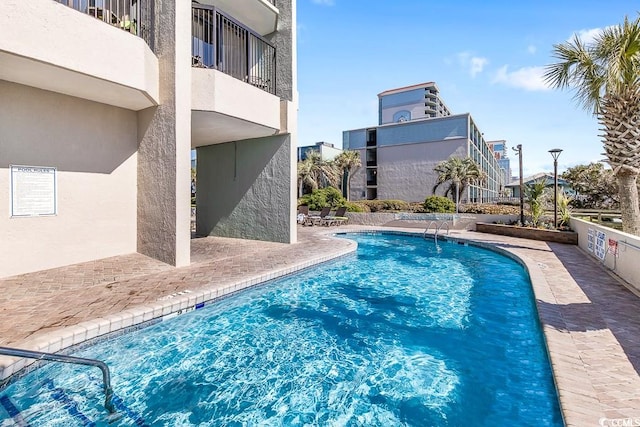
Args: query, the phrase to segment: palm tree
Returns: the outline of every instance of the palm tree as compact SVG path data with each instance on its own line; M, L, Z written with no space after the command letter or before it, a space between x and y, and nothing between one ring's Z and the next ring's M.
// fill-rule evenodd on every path
M339 175L333 162L322 160L321 154L314 150L308 150L304 161L298 162L297 168L297 172L299 192L299 196L303 195L305 186L312 190L329 185L337 186Z
M640 236L640 210L637 185L637 179L640 172L640 84L640 16L631 22L626 16L623 24L606 28L590 43L585 43L576 35L572 41L554 45L554 56L560 61L547 66L545 76L547 83L556 88L572 88L575 92L575 98L582 107L593 112L603 127L603 142L605 153L617 179L623 225L623 231Z
M469 157L464 158L456 157L452 157L441 162L434 167L434 171L438 173L438 177L431 193L435 194L438 188L445 183L449 183L444 192L444 196L455 195L456 207L456 211L461 196L469 184L476 182L484 176L479 166L474 160Z
M297 168L298 190L298 196L301 197L304 193L304 188L306 187L311 189L312 191L318 188L318 183L316 180L316 176L314 172L314 167L313 162L309 161L306 159L297 163Z
M336 157L334 161L338 169L342 172L343 191L343 195L349 202L350 196L349 198L350 193L351 179L354 172L361 167L361 161L359 151L345 150Z
M525 198L530 207L532 223L533 227L538 228L540 219L544 213L546 201L547 185L546 181L542 179L529 184L525 188Z

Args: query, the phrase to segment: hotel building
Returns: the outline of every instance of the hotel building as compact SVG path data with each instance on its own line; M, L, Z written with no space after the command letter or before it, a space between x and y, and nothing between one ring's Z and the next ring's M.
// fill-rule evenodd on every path
M373 199L399 199L412 202L422 201L431 194L438 175L433 169L437 164L453 156L464 158L471 157L486 174L487 180L469 186L462 197L461 202L484 202L496 199L504 185L504 177L494 153L469 113L452 115L440 97L438 87L432 82L386 91L379 94L379 122L377 126L343 131L343 149L360 151L363 167L353 175L350 195L352 200ZM441 186L436 194L442 195L445 189Z

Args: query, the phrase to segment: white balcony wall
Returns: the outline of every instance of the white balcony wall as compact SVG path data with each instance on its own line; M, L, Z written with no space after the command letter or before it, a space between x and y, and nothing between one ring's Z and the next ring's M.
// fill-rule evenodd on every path
M192 68L192 147L197 147L219 143L271 136L281 131L281 115L280 98L214 69Z
M136 111L159 104L159 81L158 60L143 39L71 8L50 0L3 0L0 16L0 79Z

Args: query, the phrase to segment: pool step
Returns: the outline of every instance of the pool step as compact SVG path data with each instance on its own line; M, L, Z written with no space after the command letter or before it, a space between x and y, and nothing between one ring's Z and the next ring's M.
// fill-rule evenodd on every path
M8 396L4 395L0 397L0 405L5 409L8 414L13 420L17 427L31 427L30 425L22 416L19 409L18 409Z
M66 412L83 426L92 427L96 425L96 422L92 420L80 410L76 401L71 398L63 388L56 387L52 379L47 379L42 383L42 387L52 391L52 398L56 401L60 403ZM151 427L145 421L139 413L129 408L119 396L113 394L112 402L117 411L116 413L109 416L109 424L119 418L126 417L133 421L133 425L141 427ZM2 395L0 398L0 405L7 413L11 418L17 427L32 427L24 418L21 411L7 395Z
M62 403L67 412L74 418L82 423L85 427L94 427L96 423L92 421L85 415L80 411L76 402L70 398L66 392L61 388L55 388L52 380L50 379L45 382L45 384L48 388L53 391L52 397L57 401Z

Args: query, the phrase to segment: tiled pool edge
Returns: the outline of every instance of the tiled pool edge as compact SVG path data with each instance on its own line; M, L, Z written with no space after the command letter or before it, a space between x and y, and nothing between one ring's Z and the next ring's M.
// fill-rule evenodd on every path
M357 242L350 241L345 248L337 248L333 251L271 271L239 280L221 287L212 284L194 291L188 291L160 299L155 304L146 304L134 307L115 314L79 323L73 326L64 327L33 339L28 339L21 343L20 348L28 350L51 353L60 352L98 338L104 337L155 320L160 321L164 319L188 312L244 289L248 288L346 256L355 252L357 248ZM6 356L0 356L0 390L10 381L12 376L38 361Z

